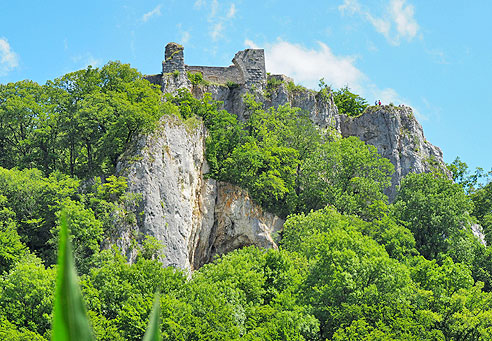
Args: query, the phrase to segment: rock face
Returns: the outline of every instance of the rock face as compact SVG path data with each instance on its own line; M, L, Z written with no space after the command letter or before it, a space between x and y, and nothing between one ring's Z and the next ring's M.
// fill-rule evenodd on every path
M276 107L287 104L293 107L299 108L308 114L313 123L322 128L330 127L340 131L340 117L333 96L330 92L325 95L321 92L311 90L298 86L294 86L294 81L290 78L283 75L269 75L264 98L259 99L268 107Z
M205 263L218 254L224 254L238 248L249 245L255 245L265 248L269 248L276 246L274 239L281 230L283 226L284 221L271 213L264 213L261 208L252 201L247 192L237 187L230 184L218 182L217 201L215 208L215 222L209 241L210 249L208 253L209 259L202 260L201 264Z
M483 229L479 224L472 224L470 227L470 229L474 235L482 245L487 246Z
M264 103L265 107L275 107L286 104L296 107L307 113L313 122L321 128L330 128L336 130L343 136L356 136L367 143L376 146L380 154L390 160L395 167L391 186L386 192L391 202L395 197L397 187L404 176L411 172L421 173L430 171L436 168L448 173L443 161L441 150L426 141L421 126L414 117L410 107L378 106L369 108L363 115L354 118L339 114L331 92L318 92L294 85L293 79L283 75L267 75L265 70L264 54L263 50L251 49L238 52L233 59L233 65L226 67L189 66L184 64L183 47L173 43L166 45L165 57L162 74L146 77L151 81L161 85L163 92L175 93L179 88L187 88L197 97L201 97L206 93L211 93L213 99L223 102L223 108L241 118L246 120L243 99L244 93L252 93L257 100ZM195 85L188 80L183 71L201 73L207 84Z
M159 129L153 135L142 137L138 142L133 151L128 152L118 166L117 173L128 177L129 191L142 195L136 226L130 229L120 230L114 241L128 256L131 261L134 256L129 242L133 237L140 241L145 234L155 237L165 246L163 263L187 270L196 269L212 259L216 255L247 245L256 245L264 247L276 247L274 237L283 224L282 220L268 213L263 213L262 209L252 202L246 193L238 187L204 178L208 168L205 158L205 128L201 122L193 119L183 122L178 118L171 116L164 116Z
M443 161L441 150L427 141L424 136L422 127L414 116L411 108L406 106L398 107L388 105L368 107L362 116L354 117L340 115L340 131L343 137L356 136L367 143L376 147L380 155L389 159L395 167L395 172L392 178L391 185L386 192L391 202L395 199L397 187L403 177L412 172L417 173L429 172L436 169L450 175Z
M247 245L255 245L263 247L276 247L275 236L282 229L283 221L274 215L262 211L249 197L247 192L235 186L205 178L208 168L205 158L205 129L200 121L193 119L183 122L179 118L164 116L160 129L150 136L142 137L138 142L134 151L128 153L118 166L119 173L128 177L129 188L131 192L142 194L137 226L121 231L116 242L128 255L131 260L135 255L130 246L132 237L141 240L143 235L152 235L165 245L164 264L188 270L193 270L212 260L216 256ZM166 47L161 73L145 77L153 83L160 85L163 93L175 93L182 88L190 90L195 97L200 98L206 93L211 93L213 99L223 102L223 108L245 120L244 94L249 93L268 108L287 104L305 111L314 123L323 129L333 129L345 137L356 136L367 143L375 146L380 154L390 160L396 168L391 184L386 193L391 201L395 198L397 187L404 176L411 172L421 173L438 169L448 172L442 159L442 151L425 140L422 128L408 107L381 106L369 107L360 117L350 117L339 114L331 92L325 91L318 92L294 85L293 80L283 75L266 75L263 49L250 49L238 52L233 59L233 66L223 67L189 66L184 63L183 47L171 42ZM188 73L200 73L205 81L194 85L188 77Z

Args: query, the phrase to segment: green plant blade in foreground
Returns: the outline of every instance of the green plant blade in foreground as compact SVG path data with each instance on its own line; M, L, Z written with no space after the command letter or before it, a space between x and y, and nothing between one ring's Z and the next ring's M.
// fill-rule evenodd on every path
M156 294L153 306L152 311L149 317L149 321L146 332L143 338L143 341L161 341L160 334L160 303L159 296L160 295Z
M77 277L74 266L71 245L68 238L68 225L66 212L62 212L61 219L61 226L59 238L59 247L57 276L54 313L52 331L52 341L78 341L93 340L93 335L87 317L79 286Z

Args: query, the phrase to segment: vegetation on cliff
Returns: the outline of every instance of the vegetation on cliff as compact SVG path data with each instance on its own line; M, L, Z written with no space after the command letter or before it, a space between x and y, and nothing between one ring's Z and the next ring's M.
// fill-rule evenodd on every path
M196 100L187 90L161 100L160 92L127 65L112 62L100 69L88 69L71 73L41 86L29 80L0 86L0 201L0 340L45 340L51 338L55 297L56 260L62 210L67 213L75 263L91 327L97 340L142 340L157 290L160 294L160 329L163 340L478 340L492 338L492 251L473 236L468 227L473 221L483 224L487 241L491 240L492 212L492 185L467 174L466 164L457 161L451 165L456 183L437 173L411 174L403 180L395 203L389 204L384 194L394 167L371 147L356 138L343 138L314 126L303 112L288 106L266 109L259 103L246 97L247 121L240 121L207 96ZM140 245L135 243L136 261L130 265L117 248L108 246L115 225L135 224L139 197L126 193L125 179L114 176L115 163L137 135L151 131L163 115L175 115L184 120L202 120L210 133L206 143L210 177L240 185L263 207L287 218L279 250L261 250L253 246L231 252L194 272L191 278L171 267L163 268L158 259L164 247L149 237ZM356 98L361 106L366 102Z

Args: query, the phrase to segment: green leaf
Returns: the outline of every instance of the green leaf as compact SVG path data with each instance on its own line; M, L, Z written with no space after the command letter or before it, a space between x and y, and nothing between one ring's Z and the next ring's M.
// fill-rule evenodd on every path
M73 262L71 247L68 237L68 232L67 213L62 211L61 218L61 224L59 244L58 265L53 324L53 329L52 340L57 341L65 340L69 341L74 340L80 341L85 340L93 340L92 330L90 328L80 290Z
M150 315L149 322L146 332L143 338L143 341L161 341L160 332L160 303L159 294L156 294L154 302L152 311Z

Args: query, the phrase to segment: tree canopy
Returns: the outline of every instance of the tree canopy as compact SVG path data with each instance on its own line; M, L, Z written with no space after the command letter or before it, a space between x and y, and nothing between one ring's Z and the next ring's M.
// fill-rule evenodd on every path
M146 331L151 310L154 328L163 340L480 340L492 339L492 251L471 233L470 224L481 223L489 243L492 237L492 186L481 169L471 175L466 164L458 159L450 165L454 182L438 174L410 174L402 180L395 203L389 203L384 191L389 185L394 166L357 137L342 138L332 131L314 126L304 111L286 105L270 108L246 95L244 120L226 111L208 94L196 99L187 89L164 97L131 66L112 61L99 69L90 67L60 77L42 86L29 80L0 85L0 340L47 340L51 338L55 299L55 278L68 273L63 264L56 264L58 240L73 246L73 258L89 320L96 340L141 340ZM138 194L127 193L127 180L114 174L117 161L139 135L152 132L167 115L203 123L207 129L206 158L211 170L205 176L244 187L258 205L286 219L278 249L265 250L251 246L223 255L190 274L171 267L164 268L159 260L165 247L151 236L135 235L132 244L136 257L131 265L117 247L109 245L116 226L135 226L140 216ZM332 93L341 114L360 115L368 103L346 87ZM326 85L320 95L331 96ZM66 230L65 218L69 221L70 233Z
M349 87L346 86L333 92L334 101L338 109L340 114L344 114L348 116L357 116L361 115L366 107L368 107L368 104L366 100L360 96L350 91Z

